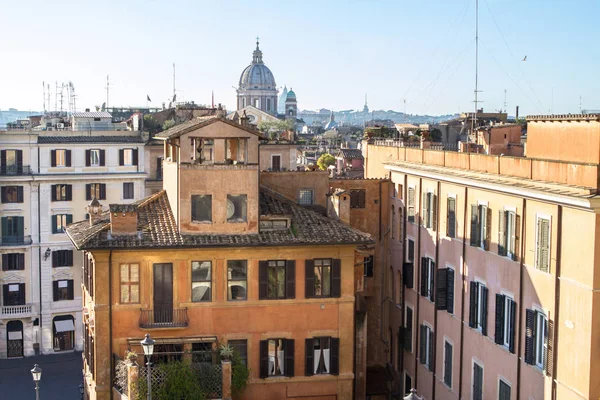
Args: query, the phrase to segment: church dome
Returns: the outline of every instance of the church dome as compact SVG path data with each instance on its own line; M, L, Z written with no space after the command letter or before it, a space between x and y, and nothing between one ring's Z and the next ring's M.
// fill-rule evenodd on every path
M257 42L256 50L253 53L253 58L252 63L245 68L240 76L239 87L240 90L255 89L259 89L276 90L276 85L274 77L270 69L263 63L262 56L262 51L260 50Z

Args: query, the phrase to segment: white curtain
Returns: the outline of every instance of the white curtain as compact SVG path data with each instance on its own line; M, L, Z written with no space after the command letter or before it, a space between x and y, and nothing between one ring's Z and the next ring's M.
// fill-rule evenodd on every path
M316 374L320 360L320 356L321 350L317 350L314 350L314 373Z
M275 357L271 355L269 355L269 362L268 371L268 375L274 375L275 371Z
M323 352L325 367L325 372L328 373L330 372L330 350L328 349L324 349Z
M280 371L283 376L284 374L284 363L285 359L284 352L283 350L279 350L277 355L279 366Z

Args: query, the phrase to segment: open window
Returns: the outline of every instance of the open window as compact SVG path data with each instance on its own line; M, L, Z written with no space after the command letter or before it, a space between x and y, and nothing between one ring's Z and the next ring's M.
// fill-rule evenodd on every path
M192 214L191 218L193 222L212 223L212 195L191 195Z
M247 222L247 195L227 195L227 222Z

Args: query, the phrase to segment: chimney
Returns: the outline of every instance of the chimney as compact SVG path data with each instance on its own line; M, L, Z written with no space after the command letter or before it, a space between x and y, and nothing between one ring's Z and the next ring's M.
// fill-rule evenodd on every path
M102 212L102 206L96 198L97 197L93 197L92 201L90 202L86 208L86 212L87 211L89 216L90 226L92 226L101 220Z
M517 104L516 109L516 113L515 120L518 121L519 115L519 107Z
M137 210L137 206L132 204L110 204L110 211L111 233L114 235L137 235L138 215Z
M90 112L90 110L91 109L87 108L86 107L85 112Z
M246 127L249 127L250 123L249 124L249 119L246 114L246 111L244 110L242 115L239 119L239 124Z

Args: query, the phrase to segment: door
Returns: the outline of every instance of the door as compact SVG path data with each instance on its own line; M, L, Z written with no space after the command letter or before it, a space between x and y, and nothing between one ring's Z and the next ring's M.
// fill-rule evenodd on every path
M163 264L153 264L154 286L154 323L173 323L173 278L172 263L165 263Z
M23 326L22 322L17 320L8 322L7 327L7 358L18 357L23 357Z
M281 167L281 156L279 155L273 155L272 158L272 170L275 171L279 171Z

